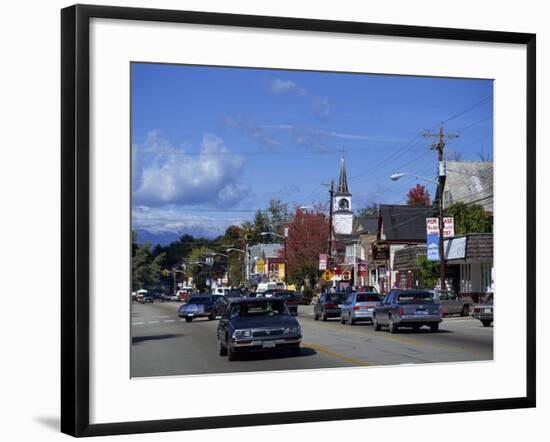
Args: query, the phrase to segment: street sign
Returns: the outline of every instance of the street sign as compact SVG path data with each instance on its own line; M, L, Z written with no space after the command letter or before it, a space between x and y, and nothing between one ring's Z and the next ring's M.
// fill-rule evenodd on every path
M265 262L262 260L257 260L256 263L256 269L258 273L264 273L265 269Z
M323 253L319 254L319 270L325 270L327 269L327 265L328 255Z
M342 278L344 281L348 281L351 280L351 272L349 271L343 271L342 274Z
M170 275L170 271L166 269L164 269L163 271L162 269L162 274L164 277L168 277Z
M372 244L373 259L376 260L388 260L390 257L390 249L389 244L381 241L374 241Z
M322 279L326 281L327 282L331 281L333 279L334 275L331 271L327 269L327 270L324 271L322 275Z
M439 234L427 233L427 261L439 261Z

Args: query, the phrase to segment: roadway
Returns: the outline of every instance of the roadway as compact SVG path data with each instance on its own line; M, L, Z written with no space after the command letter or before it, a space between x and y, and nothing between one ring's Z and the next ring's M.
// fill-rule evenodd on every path
M360 323L354 326L342 325L337 318L326 322L313 320L313 306L300 306L297 318L302 328L303 337L301 353L296 357L274 352L249 355L232 362L218 355L216 335L217 320L196 319L189 324L177 316L177 310L181 303L172 302L140 305L135 302L132 306L132 326L131 377L182 375L304 369L425 363L493 360L493 327L484 328L478 320L470 318L448 317L442 322L438 333L431 333L428 328L415 332L403 328L398 334L391 334L385 329L376 333L371 325Z

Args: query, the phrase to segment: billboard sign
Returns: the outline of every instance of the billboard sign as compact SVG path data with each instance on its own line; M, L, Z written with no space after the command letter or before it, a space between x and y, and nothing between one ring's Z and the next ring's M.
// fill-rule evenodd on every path
M319 254L319 270L326 270L327 268L328 255L321 253L323 254Z

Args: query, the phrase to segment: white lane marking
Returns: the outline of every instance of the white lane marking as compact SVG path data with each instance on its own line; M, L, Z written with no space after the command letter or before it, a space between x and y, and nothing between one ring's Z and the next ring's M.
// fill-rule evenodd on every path
M160 323L160 321L148 321L149 324Z
M145 322L133 322L132 325L141 325L145 324Z
M173 319L171 320L166 320L163 322L168 323L175 322L175 320Z
M167 315L163 316L155 316L155 318L160 318L164 319L165 318L169 318L169 316Z

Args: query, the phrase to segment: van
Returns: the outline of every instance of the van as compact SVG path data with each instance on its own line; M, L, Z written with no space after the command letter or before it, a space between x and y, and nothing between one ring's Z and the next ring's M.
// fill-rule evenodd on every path
M267 282L265 283L259 283L257 288L256 291L257 294L262 294L268 290L275 290L273 291L282 290L286 289L284 283L280 282Z

